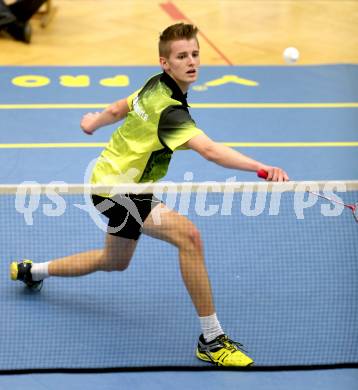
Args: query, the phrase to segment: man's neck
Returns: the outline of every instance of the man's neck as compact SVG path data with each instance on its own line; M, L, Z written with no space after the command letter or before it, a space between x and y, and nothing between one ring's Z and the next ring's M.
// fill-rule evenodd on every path
M185 94L188 92L189 86L191 84L185 83L183 83L179 81L174 77L173 76L172 74L168 73L167 73L175 82L178 86L184 95Z

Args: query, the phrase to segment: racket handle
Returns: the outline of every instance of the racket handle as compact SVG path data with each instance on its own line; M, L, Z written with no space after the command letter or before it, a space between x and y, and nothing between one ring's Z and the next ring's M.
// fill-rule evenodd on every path
M265 170L263 169L261 169L257 171L257 175L259 178L266 179L268 175L268 172Z

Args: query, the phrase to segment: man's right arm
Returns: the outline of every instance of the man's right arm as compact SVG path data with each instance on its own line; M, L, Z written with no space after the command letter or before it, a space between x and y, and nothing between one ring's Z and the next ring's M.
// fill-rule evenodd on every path
M130 110L127 99L124 98L110 105L104 110L101 112L90 113L86 114L82 117L80 125L83 131L87 134L91 135L99 128L104 126L109 125L124 119Z

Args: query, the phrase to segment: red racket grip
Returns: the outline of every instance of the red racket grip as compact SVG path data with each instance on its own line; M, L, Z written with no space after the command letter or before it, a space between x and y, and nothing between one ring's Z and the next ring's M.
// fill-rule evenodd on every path
M266 179L268 175L268 172L265 170L263 169L261 169L257 171L257 175L259 178Z

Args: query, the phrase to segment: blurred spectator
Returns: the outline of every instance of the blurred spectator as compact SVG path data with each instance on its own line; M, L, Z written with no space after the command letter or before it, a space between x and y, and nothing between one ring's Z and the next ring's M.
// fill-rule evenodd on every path
M0 30L3 30L15 39L23 42L30 43L32 34L30 25L29 21L31 17L35 14L46 0L19 0L10 4L9 5L9 1L0 0Z

